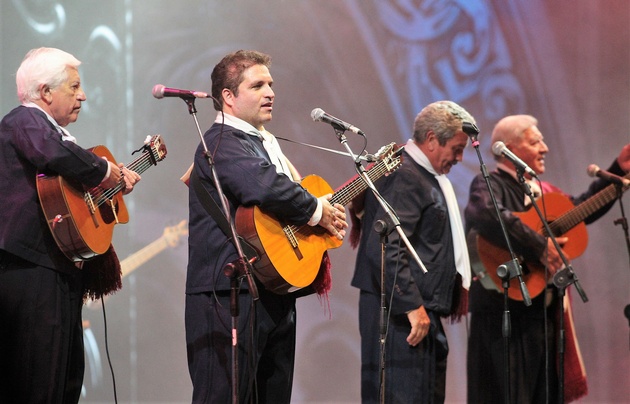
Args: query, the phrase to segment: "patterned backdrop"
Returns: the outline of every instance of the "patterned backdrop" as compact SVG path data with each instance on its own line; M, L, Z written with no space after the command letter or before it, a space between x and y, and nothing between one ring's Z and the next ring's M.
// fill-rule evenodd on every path
M191 162L199 137L194 117L205 132L216 114L208 100L197 100L195 116L181 99L154 99L150 92L155 84L210 92L210 71L224 54L239 49L256 49L272 55L276 97L273 122L266 128L281 137L345 152L330 126L312 122L309 111L318 107L363 129L367 134L367 151L373 153L386 143L405 141L410 135L413 118L426 103L447 98L464 106L475 116L481 129L481 160L493 168L488 137L496 120L510 113L535 114L550 150L545 178L576 194L584 190L589 182L585 169L591 162L607 168L624 144L629 143L630 5L626 0L589 0L269 0L262 2L247 0L73 0L5 0L0 3L0 113L5 114L16 105L14 74L24 54L33 47L50 46L67 50L83 61L80 71L87 96L79 121L68 128L84 147L104 143L120 161L127 162L147 135L161 134L169 152L164 162L144 173L142 182L125 200L131 215L130 224L117 226L113 239L121 259L135 254L137 266L124 280L124 290L105 300L105 322L101 305L90 305L84 310L87 366L82 402L113 402L113 387L106 350L108 346L119 402L190 402L191 386L187 371L183 319L184 285L187 256L187 191L179 179ZM589 228L589 249L572 264L590 301L574 298L575 318L591 389L583 403L627 402L630 395L630 328L622 310L630 301L630 266L622 229L613 222L621 216L618 206ZM357 312L358 291L349 286L356 252L346 245L331 252L334 285L329 305L313 296L299 300L297 362L293 400L297 403L358 402L360 357ZM294 143L283 143L284 150L303 174L317 173L337 188L355 173L351 159ZM447 326L450 345L447 402L465 402L466 323ZM469 181L480 171L480 161L472 147L450 175L462 207L467 202ZM353 152L361 152L363 140L350 134L347 141Z

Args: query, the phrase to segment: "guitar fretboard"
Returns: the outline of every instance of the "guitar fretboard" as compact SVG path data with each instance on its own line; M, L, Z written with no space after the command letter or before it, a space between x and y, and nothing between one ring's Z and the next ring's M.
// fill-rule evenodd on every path
M583 221L589 216L598 211L618 197L619 190L617 185L611 184L606 187L588 199L551 222L549 226L554 235L560 235L564 234ZM620 192L624 192L630 187L624 186ZM623 178L630 178L629 174ZM543 228L543 234L546 235L546 233Z
M334 204L338 203L345 206L362 192L366 190L368 186L365 180L362 176L358 176L340 189L333 193L329 203ZM390 154L373 165L366 173L370 181L375 181L387 173L392 171L400 165L400 155L402 149L390 152ZM294 225L288 225L283 228L285 233L289 237L304 226L299 227Z
M86 191L83 198L90 207L95 200L95 206L99 207L108 201L119 192L124 189L124 178L115 187L106 189L98 186ZM159 159L156 151L149 145L140 157L125 166L130 170L140 174L144 173L148 168L155 164Z

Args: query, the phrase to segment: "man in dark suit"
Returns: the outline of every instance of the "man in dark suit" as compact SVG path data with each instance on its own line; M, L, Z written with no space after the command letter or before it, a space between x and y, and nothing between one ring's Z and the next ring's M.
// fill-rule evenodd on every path
M500 249L508 251L499 219L484 176L480 174L473 179L465 212L466 229L475 270L481 272L471 286L469 303L470 317L467 358L468 403L504 403L509 389L509 403L557 403L562 392L563 402L571 402L587 393L586 376L570 322L570 296L565 294L564 305L565 335L568 341L564 352L564 369L563 392L558 391L558 327L560 316L558 290L551 281L555 273L564 267L562 256L569 260L574 259L563 250L570 239L564 234L555 238L563 253L559 254L552 239L541 234L515 213L531 209L531 198L526 193L513 162L502 154L496 156L497 169L491 172L488 179L504 225L508 230L511 246L523 267L523 273L540 276L543 285L536 295L531 289L532 305L526 306L522 300L509 299L510 325L509 352L506 358L504 336L504 297L501 285L490 282L491 277L482 273L497 270L475 262L483 251L477 251L478 236ZM492 133L491 144L500 141L539 177L546 172L546 160L549 149L538 126L538 120L530 114L508 115L497 122ZM538 198L553 192L566 196L566 201L577 206L611 184L601 178L593 181L585 192L575 196L567 195L554 185L544 181L535 181L529 173L523 173L523 181ZM625 145L607 170L621 177L630 171L630 145ZM601 208L590 212L583 222L588 225L603 216L614 205L614 200ZM505 365L509 362L509 386L505 383ZM544 203L538 201L541 210L545 211ZM548 202L549 209L558 211ZM544 279L550 279L545 288Z
M77 68L80 63L74 56L55 48L39 48L29 52L18 69L16 77L18 97L22 104L7 114L0 123L0 245L0 403L76 403L79 399L83 380L84 360L81 312L84 289L81 271L56 245L42 211L36 187L36 172L41 171L56 174L89 187L102 186L109 189L124 181L125 191L129 193L139 178L138 174L103 159L77 145L65 127L76 120L85 97Z
M238 51L225 56L212 71L212 94L216 101L215 108L219 111L214 123L203 137L213 157L214 165L232 217L240 206L256 206L286 224L320 226L342 240L347 225L342 205L331 206L327 196L316 198L299 185L288 161L281 151L277 139L262 127L271 120L275 95L272 89L273 80L269 71L270 56L254 51ZM186 333L189 369L193 385L193 403L222 403L230 401L232 381L231 363L233 359L231 322L230 279L224 272L225 267L239 258L235 247L218 223L218 218L204 209L202 195L207 191L221 207L211 172L201 144L196 151L190 189L189 259L186 286ZM260 300L253 302L247 282L240 281L238 329L238 380L240 402L290 403L294 362L296 324L295 296L275 294L257 283ZM205 189L198 193L193 181L199 181Z
M443 402L445 397L446 360L448 346L440 318L455 313L462 283L466 289L470 281L470 268L460 215L451 183L445 176L461 159L469 137L462 130L464 121L474 124L474 118L460 106L450 100L431 103L419 113L414 121L413 138L406 143L402 166L396 171L375 183L381 194L397 214L401 228L428 271L425 275L402 243L396 230L386 238L386 251L384 269L386 305L388 312L384 350L384 371L381 375L381 328L379 322L381 307L381 260L380 235L374 230L375 222L385 219L385 213L371 193L366 194L361 219L361 237L352 285L360 289L359 314L362 354L361 393L363 402L412 403L426 403ZM353 208L356 212L362 208L353 202Z

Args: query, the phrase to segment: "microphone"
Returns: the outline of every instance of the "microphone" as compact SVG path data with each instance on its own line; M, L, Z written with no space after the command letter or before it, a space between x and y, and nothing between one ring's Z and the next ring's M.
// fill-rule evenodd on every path
M474 123L466 121L462 121L462 131L471 139L471 143L474 148L475 146L475 148L479 146L478 136L480 132L478 127Z
M470 137L476 137L480 132L479 128L474 123L466 121L462 122L462 131L468 135Z
M507 147L502 141L498 141L493 144L492 149L493 154L497 156L501 156L502 155L512 162L516 167L521 169L532 177L537 179L537 175L533 169L532 169L524 162L510 150Z
M592 177L598 177L615 184L623 186L630 186L630 180L600 169L596 164L592 164L588 166L587 171L588 175Z
M331 115L328 114L319 108L314 108L311 113L311 118L315 121L319 121L327 123L338 129L350 131L356 134L360 135L365 136L364 132L358 128Z
M155 98L160 99L167 97L179 97L183 99L204 98L211 98L207 93L203 92L187 90L171 88L166 87L162 84L158 84L153 87L152 93Z

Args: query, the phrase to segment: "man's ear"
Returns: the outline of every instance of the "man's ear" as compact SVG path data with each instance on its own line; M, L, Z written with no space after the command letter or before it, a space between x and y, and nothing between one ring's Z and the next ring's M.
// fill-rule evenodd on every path
M234 105L234 95L232 91L226 88L224 88L221 93L222 98L223 100L223 104L228 106L231 107Z
M434 131L433 130L429 130L426 135L426 140L425 142L430 151L432 151L436 149L439 145L439 141Z
M49 85L44 84L40 86L39 90L39 94L42 101L49 105L50 104L52 103L52 90Z

